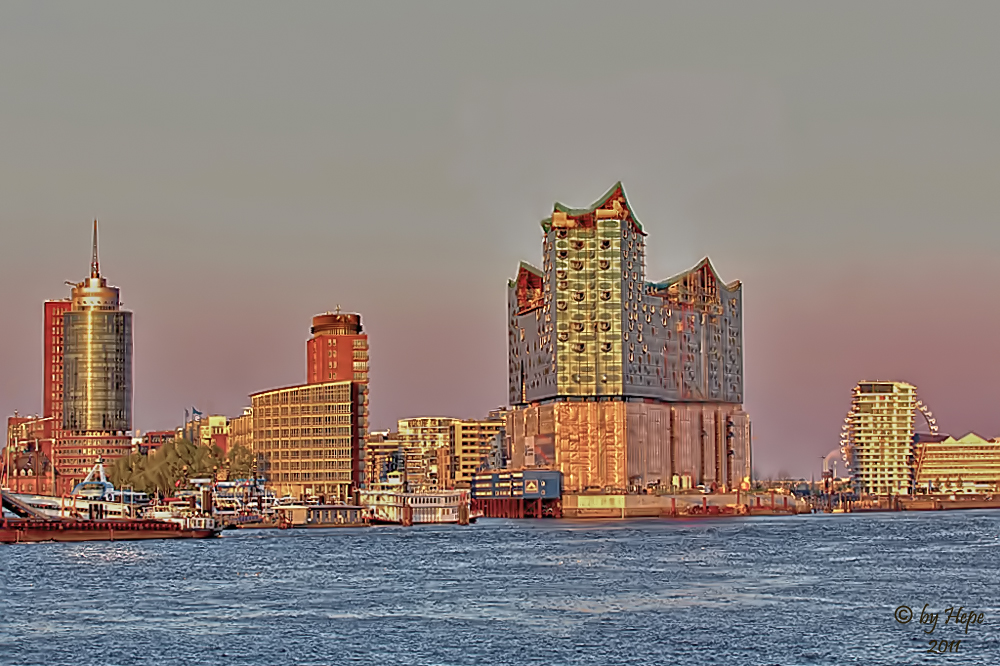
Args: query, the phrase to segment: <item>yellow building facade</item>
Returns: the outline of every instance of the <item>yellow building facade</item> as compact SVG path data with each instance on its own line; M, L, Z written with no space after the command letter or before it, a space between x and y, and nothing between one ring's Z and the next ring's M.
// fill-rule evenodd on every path
M444 417L420 417L398 420L396 436L401 443L405 462L406 479L411 490L438 490L441 486L441 473L438 452L442 447L449 447L451 439L451 428L459 419Z
M504 420L463 420L451 425L450 440L448 448L448 463L445 471L443 488L448 489L458 488L462 489L471 487L472 478L489 456L492 440L505 426Z
M853 390L852 407L845 424L846 439L852 472L856 484L863 493L880 495L910 495L914 490L914 423L917 400L916 387L904 382L862 381Z
M360 453L367 421L361 413L367 398L366 387L349 381L294 386L256 393L251 396L253 415L253 446L257 458L258 474L264 477L269 488L280 496L290 495L297 498L323 497L329 502L353 502L354 492L360 484Z
M937 442L917 443L917 456L916 489L917 493L940 494L964 493L969 494L983 494L1000 492L1000 441L985 439L974 433L970 433L959 439L949 437Z
M230 448L237 446L241 446L253 451L253 412L252 408L244 408L243 413L239 416L230 419L229 426L229 442Z

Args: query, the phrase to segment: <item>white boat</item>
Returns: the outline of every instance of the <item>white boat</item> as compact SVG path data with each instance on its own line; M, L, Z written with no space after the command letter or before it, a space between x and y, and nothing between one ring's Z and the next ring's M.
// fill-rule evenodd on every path
M189 530L221 530L219 523L212 517L185 509L167 506L148 507L143 513L142 517L147 520L155 520L176 523Z
M118 491L106 477L102 460L98 459L95 465L82 482L78 483L70 496L60 497L41 495L10 493L13 497L39 511L50 518L75 518L95 520L110 519L130 520L138 517L141 509L149 502L148 494L127 489Z
M468 524L470 517L470 498L467 490L411 493L386 490L368 490L359 492L360 504L369 510L372 523L411 524L444 523Z

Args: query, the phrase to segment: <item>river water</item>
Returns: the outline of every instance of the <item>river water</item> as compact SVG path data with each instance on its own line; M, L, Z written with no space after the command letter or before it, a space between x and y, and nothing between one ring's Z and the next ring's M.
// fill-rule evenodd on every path
M52 665L211 664L227 665L342 664L416 665L569 664L620 665L645 664L1000 664L1000 511L762 517L694 522L645 521L607 522L482 520L471 526L374 527L365 529L229 531L216 540L14 545L0 546L0 663ZM948 607L983 614L983 624L946 624ZM894 618L904 604L914 612L908 624ZM931 640L941 640L946 654L927 654ZM932 634L919 620L940 613Z

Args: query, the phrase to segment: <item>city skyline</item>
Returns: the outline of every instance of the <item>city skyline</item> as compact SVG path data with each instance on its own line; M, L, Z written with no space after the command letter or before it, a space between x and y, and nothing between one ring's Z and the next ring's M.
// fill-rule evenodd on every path
M862 379L911 382L938 417L943 433L1000 436L1000 389L989 375L1000 355L990 336L999 319L988 262L1000 247L998 165L1000 96L990 88L1000 57L988 28L1000 17L994 7L957 15L934 5L908 2L905 25L892 4L857 9L848 19L835 9L777 3L753 8L672 7L646 12L579 5L574 12L526 5L518 12L440 4L441 13L400 8L389 18L361 6L298 12L248 5L239 15L207 6L199 22L172 8L66 7L55 16L33 5L3 9L0 22L5 149L0 176L0 279L15 286L5 304L8 320L0 335L0 410L42 413L42 301L65 296L64 282L86 269L91 219L102 220L102 260L135 317L135 427L152 431L176 425L185 406L237 416L252 392L300 383L308 318L339 306L362 315L372 343L372 429L420 415L478 417L506 401L505 297L501 281L521 259L537 255L538 223L557 201L584 207L611 182L624 181L639 218L659 243L647 256L647 273L665 276L710 254L726 278L739 277L745 289L745 407L754 419L754 466L764 475L785 471L807 477L837 442L852 386ZM599 41L609 34L629 34L620 49L564 49L556 36ZM381 57L389 44L407 58Z

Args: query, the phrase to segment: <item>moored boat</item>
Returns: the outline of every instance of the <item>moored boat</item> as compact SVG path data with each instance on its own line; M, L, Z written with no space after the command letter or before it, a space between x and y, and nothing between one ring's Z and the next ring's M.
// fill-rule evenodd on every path
M68 518L99 520L131 520L139 517L140 509L149 503L149 496L145 493L127 489L118 490L106 477L102 459L98 459L96 463L84 480L75 486L71 495L62 497L29 494L11 493L10 496L35 509L44 517L55 520Z
M372 522L403 525L441 523L469 524L470 520L470 497L466 490L414 493L373 490L360 492L360 504L370 511Z
M72 518L50 518L40 510L4 492L0 492L0 498L4 514L0 523L0 543L108 541L193 538L211 538L219 535L222 529L213 518L205 516L189 516L179 520L87 520Z
M221 530L211 518L196 520L186 526L175 522L148 520L84 520L80 521L21 518L8 518L0 522L0 543L112 541L158 539L209 538L218 536Z
M325 504L299 505L293 504L276 507L278 522L273 526L285 528L321 528L362 527L369 526L368 513L364 507L351 505Z

